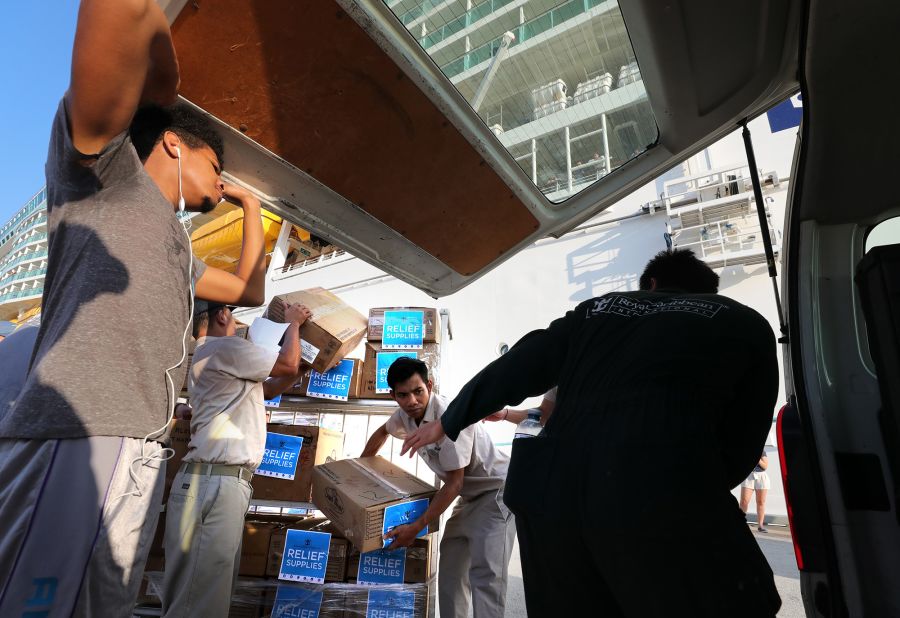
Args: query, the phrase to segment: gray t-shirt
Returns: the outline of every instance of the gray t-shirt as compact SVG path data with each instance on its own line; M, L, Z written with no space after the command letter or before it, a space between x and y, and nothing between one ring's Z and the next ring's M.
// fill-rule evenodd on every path
M16 402L0 423L0 438L33 439L77 438L96 435L141 438L163 427L170 412L165 369L178 364L182 356L182 340L189 317L189 240L172 207L144 169L126 131L114 138L97 156L87 158L76 151L69 135L64 98L53 121L45 173L47 181L49 249L42 304L42 319L27 380ZM185 364L170 373L176 389L184 382ZM196 258L193 262L194 282L206 267Z

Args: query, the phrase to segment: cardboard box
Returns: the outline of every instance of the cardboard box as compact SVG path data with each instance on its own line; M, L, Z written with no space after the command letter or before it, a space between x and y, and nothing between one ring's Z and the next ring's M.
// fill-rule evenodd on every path
M259 587L264 587L266 591L265 605L261 609L260 618L352 618L356 618L355 615L345 614L346 596L346 591L343 586L336 586L332 583L321 585L316 585L305 583L297 583L275 580L258 580L254 583ZM303 589L322 592L322 599L317 613L308 610L297 608L288 609L285 613L275 613L275 602L279 588L291 588L296 587ZM364 613L357 618L365 618Z
M377 354L382 351L381 344L376 342L367 342L365 346L365 353L363 367L363 373L360 398L372 399L391 399L390 393L376 393ZM422 350L409 350L403 352L414 352L419 359L424 361L428 367L430 377L434 383L434 392L439 393L440 379L441 351L440 344L432 343L425 343Z
M374 308L369 311L367 334L366 339L369 341L381 341L383 337L384 317L385 311L400 310L423 311L424 332L423 341L426 343L439 343L441 334L440 315L439 311L434 308L412 307L384 307L382 308Z
M404 583L424 583L436 575L438 558L438 544L437 534L429 533L426 537L414 540L414 544L407 548L405 565L404 578ZM358 575L360 552L353 547L347 561L347 581L356 580Z
M245 520L241 551L239 570L239 575L243 576L266 577L270 545L274 533L282 528L283 524L266 521L257 521Z
M412 614L406 611L400 612L389 609L385 611L373 611L368 605L369 598L368 594L370 590L378 587L349 585L344 586L346 595L344 602L344 618L364 618L368 616L383 616L387 617L395 615L412 616L416 618L424 618L434 615L436 604L436 585L404 584L390 587L391 590L414 592L414 602Z
M252 478L253 494L254 499L276 500L292 502L311 502L311 485L314 466L342 458L344 437L343 433L315 426L299 425L267 424L267 432L304 437L300 453L298 469L293 480L256 475Z
M328 520L321 518L310 518L288 526L281 526L272 533L268 551L267 564L264 574L269 577L278 578L282 561L287 530L314 530L332 533L330 542L325 577L325 582L342 582L346 579L347 563L350 551L349 542L329 526Z
M182 461L188 450L188 445L191 437L190 430L190 420L171 419L169 426L169 438L167 446L173 450L174 454L165 464L165 482L163 498L163 505L167 502L172 483L181 465Z
M377 456L336 461L316 466L313 472L313 503L331 520L333 525L356 547L364 553L382 547L382 529L385 507L403 502L424 498L432 499L436 491L434 487L383 458Z
M363 390L364 361L359 359L345 359L353 361L353 369L350 380L350 386L348 395L348 399L359 399ZM308 389L311 376L309 371L302 376L301 384L295 385L298 392L302 391L303 396L309 396Z
M306 396L307 388L309 383L310 371L307 369L299 373L295 381L295 384L284 392L283 395L302 396Z
M275 297L268 307L267 314L268 319L278 322L284 322L284 309L283 302L305 304L312 312L313 316L302 325L300 332L301 338L304 344L304 359L317 371L323 373L333 367L360 343L366 334L368 322L364 316L346 304L333 294L322 288L313 289L295 292Z

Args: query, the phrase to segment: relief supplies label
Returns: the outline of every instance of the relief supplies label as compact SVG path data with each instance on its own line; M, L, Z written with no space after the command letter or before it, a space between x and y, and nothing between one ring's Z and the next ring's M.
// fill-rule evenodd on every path
M361 585L400 584L404 582L406 556L406 547L392 551L386 550L377 550L361 554L357 578L357 583Z
M401 503L386 507L384 513L383 534L385 534L394 528L398 526L409 524L415 521L427 510L429 503L429 499L425 498ZM417 534L417 538L421 538L427 535L428 531L427 525ZM383 547L387 547L392 541L386 538L383 542Z
M314 362L320 351L321 350L308 342L301 339L300 343L301 345L301 359L310 365Z
M414 618L415 600L415 593L411 591L374 589L368 592L366 618Z
M387 380L387 373L389 368L397 359L402 357L417 358L416 352L378 352L376 355L376 386L375 390L378 394L391 392Z
M262 462L254 473L256 475L273 477L283 479L294 480L299 460L303 440L302 436L294 436L268 432L266 436L266 442Z
M424 311L386 311L382 342L382 349L388 350L395 349L423 349L424 331Z
M336 367L325 373L319 373L311 370L309 384L306 396L333 400L348 401L354 364L353 359L343 359Z
M278 579L323 584L325 578L331 534L322 532L295 530L288 530L286 535L284 551L278 577Z
M275 601L271 615L272 618L318 618L322 602L323 594L322 590L312 590L298 586L279 584L277 588Z
M264 405L267 407L279 407L281 402L282 397L281 393L274 398L269 400L264 400Z

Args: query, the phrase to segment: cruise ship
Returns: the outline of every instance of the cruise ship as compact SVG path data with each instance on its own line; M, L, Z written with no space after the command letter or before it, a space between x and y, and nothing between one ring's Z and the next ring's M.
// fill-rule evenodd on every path
M6 222L0 228L0 321L16 320L40 305L47 265L47 200L46 189L42 188Z

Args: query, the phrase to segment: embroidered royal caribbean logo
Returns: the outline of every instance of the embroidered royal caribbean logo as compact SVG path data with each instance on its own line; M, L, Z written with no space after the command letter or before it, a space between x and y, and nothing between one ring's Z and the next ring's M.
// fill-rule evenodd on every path
M712 318L723 309L728 309L726 305L713 301L694 298L678 298L654 302L649 300L617 295L595 299L587 311L587 319L602 314L611 314L629 318L649 316L654 314L674 312L687 313L706 318Z

